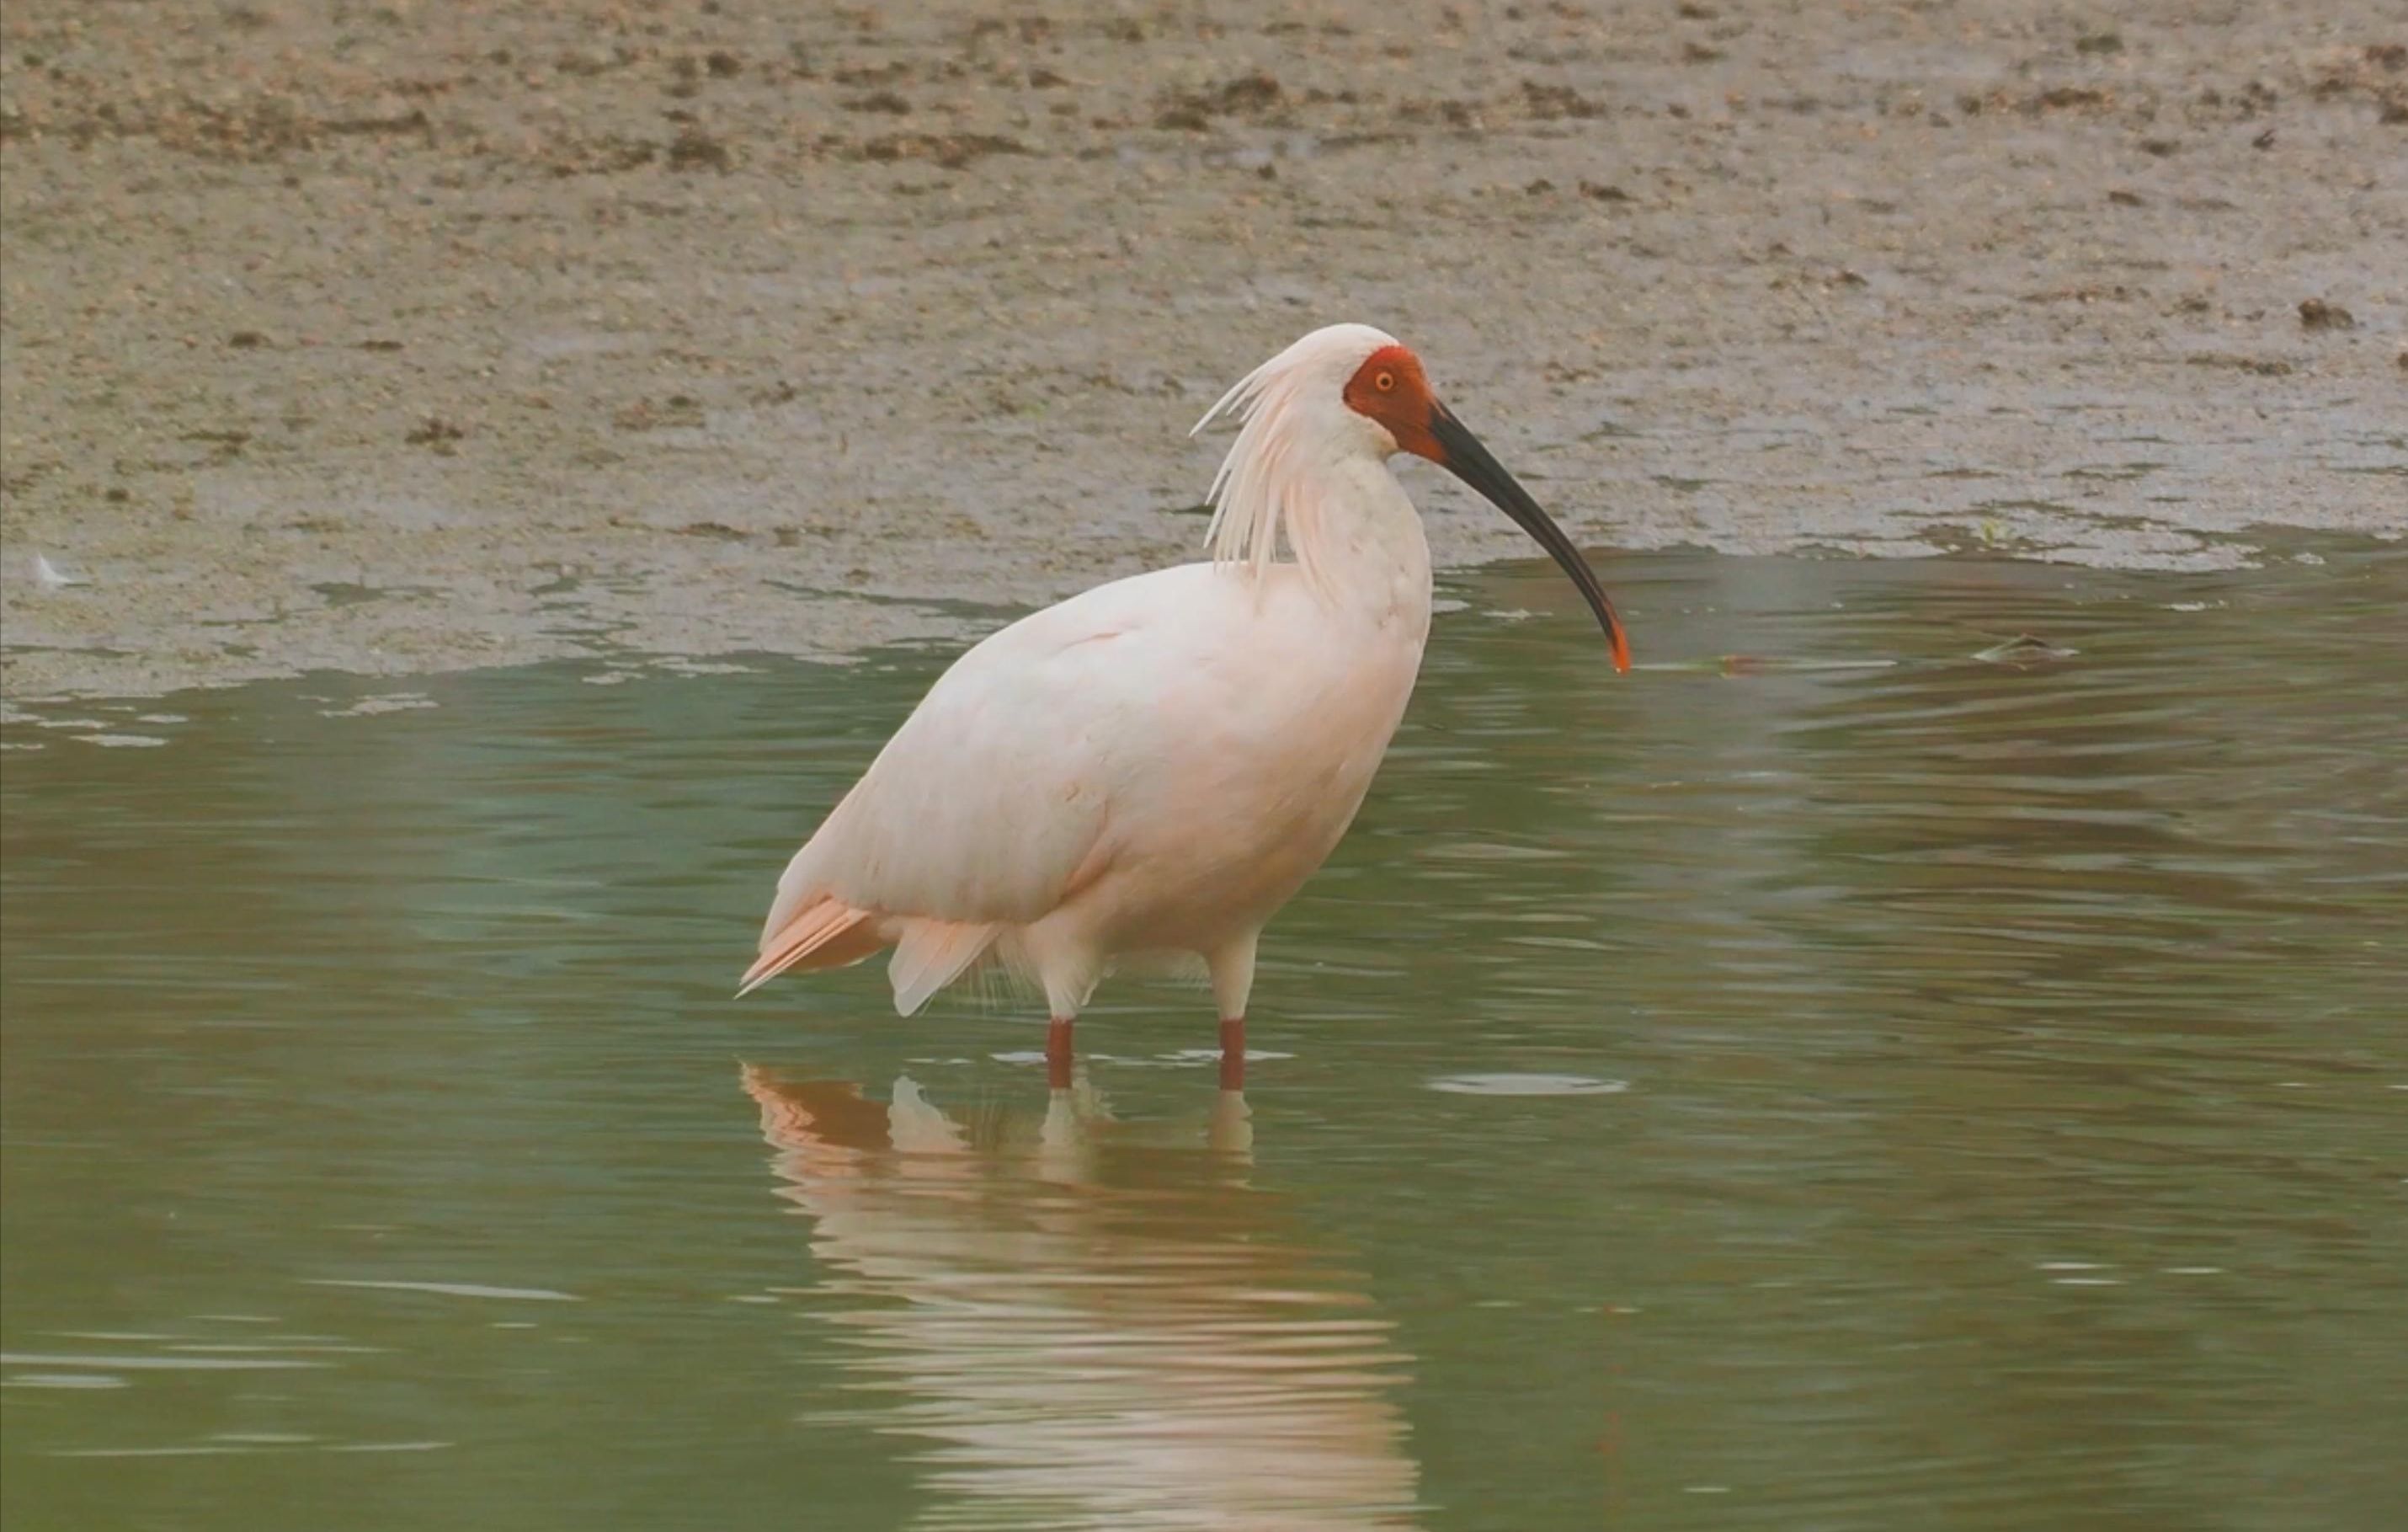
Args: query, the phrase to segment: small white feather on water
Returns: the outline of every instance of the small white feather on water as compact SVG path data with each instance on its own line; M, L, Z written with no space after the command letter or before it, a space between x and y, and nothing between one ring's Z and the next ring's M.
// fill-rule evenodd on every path
M36 583L47 590L87 585L88 581L64 572L43 555L36 553L33 559L32 572Z

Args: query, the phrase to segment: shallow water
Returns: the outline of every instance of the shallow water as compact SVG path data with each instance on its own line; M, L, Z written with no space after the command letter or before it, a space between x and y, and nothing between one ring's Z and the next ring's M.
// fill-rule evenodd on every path
M943 662L939 652L695 674L585 665L379 684L329 680L35 711L5 730L5 1120L0 1507L11 1530L55 1526L1836 1527L2376 1526L2408 1495L2408 687L2400 667L2408 554L2324 542L2246 571L2145 577L2000 561L1852 562L1647 556L1610 566L1643 668L1618 682L1561 579L1539 566L1457 584L1412 714L1354 832L1267 940L1245 1098L1215 1091L1209 1004L1175 985L1119 984L1090 1015L1080 1089L1050 1103L1026 1004L893 1018L877 967L728 1000L777 865Z

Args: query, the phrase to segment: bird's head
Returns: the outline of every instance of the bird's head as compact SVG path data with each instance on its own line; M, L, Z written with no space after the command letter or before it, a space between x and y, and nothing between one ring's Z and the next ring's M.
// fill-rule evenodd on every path
M1232 414L1246 421L1212 487L1225 511L1231 496L1249 492L1243 477L1251 472L1268 473L1307 435L1340 451L1359 451L1382 459L1402 451L1440 464L1478 491L1532 536L1570 577L1608 636L1617 672L1628 670L1628 643L1619 618L1592 570L1567 534L1434 393L1417 355L1386 333L1368 325L1343 323L1311 332L1247 376L1204 416L1197 430Z

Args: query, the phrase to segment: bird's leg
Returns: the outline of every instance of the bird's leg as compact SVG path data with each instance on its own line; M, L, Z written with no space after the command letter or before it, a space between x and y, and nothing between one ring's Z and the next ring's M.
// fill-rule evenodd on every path
M1225 1091L1242 1090L1245 1061L1244 1019L1255 966L1257 932L1249 932L1205 954L1220 1021L1220 1086Z
M1051 1020L1047 1038L1046 1056L1048 1066L1049 1089L1055 1091L1068 1091L1072 1083L1073 1045L1072 1040L1073 1019L1056 1015Z

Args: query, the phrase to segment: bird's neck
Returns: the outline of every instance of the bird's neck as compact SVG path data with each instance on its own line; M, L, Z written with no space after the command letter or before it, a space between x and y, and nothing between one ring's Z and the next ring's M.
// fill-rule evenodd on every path
M1384 462L1366 457L1351 457L1328 465L1308 513L1293 516L1286 533L1297 560L1324 600L1343 612L1396 630L1418 643L1426 634L1431 610L1431 559L1420 515Z

